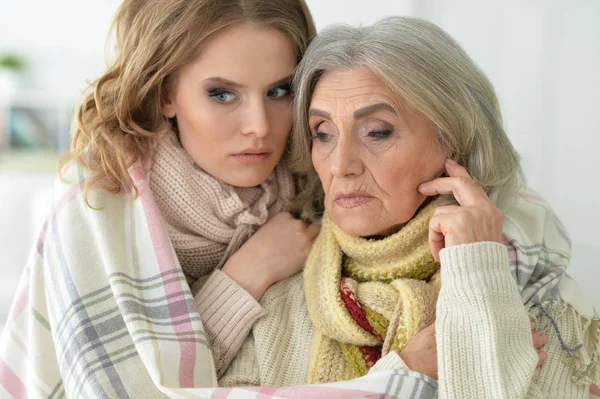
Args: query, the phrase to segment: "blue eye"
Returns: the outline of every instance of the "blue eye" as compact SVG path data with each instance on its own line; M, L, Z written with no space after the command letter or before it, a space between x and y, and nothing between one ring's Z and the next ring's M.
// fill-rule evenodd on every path
M235 100L238 97L232 92L227 90L221 89L213 89L208 91L208 95L216 101L220 103L229 103Z
M368 136L376 140L380 140L388 138L393 132L392 130L386 129L387 130L375 131L369 131Z
M276 98L281 98L285 97L290 93L291 89L291 88L290 84L286 84L270 89L267 93L268 98L269 97Z

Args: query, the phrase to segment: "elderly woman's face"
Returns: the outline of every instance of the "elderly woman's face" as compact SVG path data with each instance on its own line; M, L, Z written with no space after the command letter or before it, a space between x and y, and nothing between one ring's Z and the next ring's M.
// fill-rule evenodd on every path
M346 233L357 236L384 235L394 233L411 219L426 198L418 192L418 185L442 175L447 154L436 140L435 127L426 117L409 106L395 94L368 68L362 67L349 70L325 72L316 85L309 110L309 122L313 138L312 151L312 161L322 183L325 194L325 208L332 220Z

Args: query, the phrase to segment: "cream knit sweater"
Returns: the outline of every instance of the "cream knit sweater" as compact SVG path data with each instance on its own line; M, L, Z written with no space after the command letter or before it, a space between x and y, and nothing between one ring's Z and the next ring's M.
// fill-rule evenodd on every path
M587 351L593 351L593 332L582 324L582 317L567 303L556 301L545 308L549 316L541 317L534 307L530 309L530 316L538 319L538 329L548 333L548 341L544 348L549 356L541 369L536 369L538 357L533 345L528 314L513 275L506 246L499 243L484 242L446 248L441 253L442 286L437 306L436 331L438 354L439 398L589 398L589 382L574 383L575 366L561 346L561 339L569 345L580 342L587 343ZM220 386L258 385L263 386L301 385L306 383L311 344L314 328L307 311L301 273L271 287L260 302L267 315L256 322L236 357L220 380ZM408 369L399 356L394 351L380 360L370 371L375 372L381 369ZM513 217L522 218L523 214L507 215L508 225ZM432 396L410 396L418 399Z

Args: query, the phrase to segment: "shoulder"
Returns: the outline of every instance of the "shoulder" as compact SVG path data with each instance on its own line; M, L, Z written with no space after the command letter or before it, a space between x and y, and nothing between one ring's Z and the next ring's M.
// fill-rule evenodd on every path
M545 299L561 280L566 277L565 271L570 264L571 256L571 242L564 227L548 203L532 190L528 190L521 193L510 207L504 210L505 219L504 226L504 243L507 247L511 266L524 303Z
M519 195L511 206L504 210L505 221L503 230L505 243L508 247L511 260L522 268L531 269L543 261L546 269L560 269L564 271L569 265L571 257L571 241L565 228L548 203L532 190L527 190Z
M505 218L504 231L505 235L519 244L523 246L534 247L539 248L543 245L566 253L570 258L571 246L571 242L568 234L564 226L551 207L541 196L531 189L528 189L518 195L513 204L504 211Z
M512 206L505 211L504 237L513 273L520 291L523 303L540 303L551 300L559 300L572 306L581 314L588 319L594 318L595 310L589 299L583 296L577 283L566 273L571 261L571 241L564 226L549 204L538 194L530 189L520 194Z
M94 208L101 210L107 206L111 207L133 202L137 199L133 194L132 189L128 192L120 192L116 193L104 189L100 181L88 189L85 188L91 178L91 174L87 168L81 164L74 161L72 161L63 166L60 174L55 180L53 188L54 190L54 204L63 207L68 204L70 210L78 209L88 211ZM130 175L138 190L138 198L144 193L147 197L149 192L146 172L139 162L130 168ZM86 196L83 194L87 194L87 203Z

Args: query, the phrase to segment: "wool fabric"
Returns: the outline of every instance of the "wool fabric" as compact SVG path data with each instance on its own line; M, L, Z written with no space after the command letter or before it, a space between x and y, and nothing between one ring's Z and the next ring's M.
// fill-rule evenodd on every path
M401 351L412 338L435 320L435 309L438 289L426 282L439 270L439 264L433 259L428 246L428 224L435 206L431 204L424 208L397 233L380 240L367 239L346 234L325 214L321 231L305 267L304 277L308 311L315 326L315 335L312 347L308 378L308 383L324 383L363 376L383 356L391 351Z
M252 187L234 187L214 177L200 168L183 148L175 134L166 134L157 146L149 177L151 188L165 224L168 234L188 282L192 285L199 278L222 266L230 256L234 254L249 237L272 216L284 210L285 201L294 195L293 175L280 163L272 173L262 184Z

